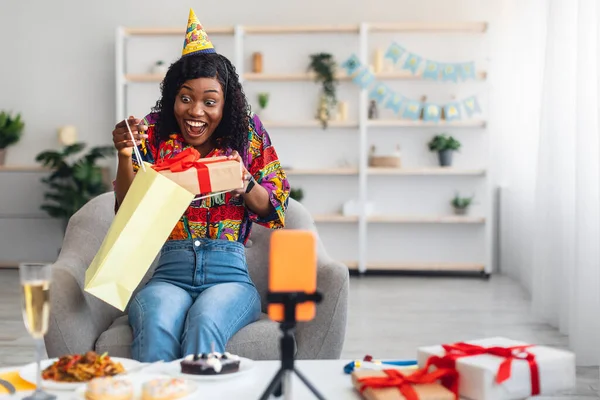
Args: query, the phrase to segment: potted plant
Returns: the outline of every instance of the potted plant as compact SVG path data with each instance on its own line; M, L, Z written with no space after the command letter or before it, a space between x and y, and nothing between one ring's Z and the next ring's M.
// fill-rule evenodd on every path
M453 137L446 134L441 134L435 136L428 144L429 150L437 152L440 166L450 166L452 163L452 157L453 151L457 151L461 148L461 143Z
M299 202L301 202L304 197L304 194L302 189L301 188L297 188L297 189L292 188L290 191L290 197Z
M268 105L269 101L269 93L265 92L262 92L258 94L258 101L260 109L260 115L261 119L266 119L265 115L267 115L265 111Z
M163 60L160 60L156 61L152 68L152 73L154 74L161 75L165 75L168 69L165 62Z
M41 205L41 209L45 211L52 217L62 219L64 229L68 221L80 208L93 198L109 190L109 185L105 178L103 169L97 164L98 160L114 155L115 151L113 146L94 147L86 154L78 158L73 158L87 146L83 143L76 143L64 147L62 151L55 151L51 150L42 152L36 156L36 160L46 167L50 168L52 172L49 176L42 179L49 189L45 194L46 203Z
M0 165L4 165L6 154L6 148L16 143L20 140L24 126L24 122L21 121L21 116L19 113L14 117L9 113L2 111L0 114Z
M310 55L310 63L308 69L313 71L316 82L321 82L322 88L317 113L317 119L321 121L323 128L326 128L331 117L333 107L337 104L336 91L337 80L335 76L337 67L333 55L326 53L318 53Z
M457 193L453 199L452 198L451 205L453 206L455 214L458 215L463 215L467 214L468 209L471 204L472 204L474 197L475 196L469 197L462 197Z

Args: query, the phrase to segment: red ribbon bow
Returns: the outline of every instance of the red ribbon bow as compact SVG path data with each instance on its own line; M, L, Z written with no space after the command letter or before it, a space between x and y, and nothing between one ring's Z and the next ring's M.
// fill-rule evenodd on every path
M199 187L203 193L208 193L212 192L209 172L207 164L223 161L225 158L217 157L213 160L204 159L200 162L200 154L195 148L189 147L171 158L164 158L153 166L154 171L169 170L174 173L185 171L191 168L195 168L197 172Z
M395 387L399 390L406 400L419 400L419 396L413 387L416 384L432 384L443 378L452 382L458 381L458 374L456 370L452 369L438 369L432 372L427 372L427 368L414 371L411 375L404 375L399 369L383 369L387 376L383 377L364 377L357 380L361 385L359 392L362 393L368 388L377 389ZM458 391L453 391L456 399L458 399ZM457 388L457 385L452 385Z
M430 357L427 363L427 368L431 365L444 369L455 369L456 360L460 358L484 354L489 354L504 358L498 369L495 380L499 385L510 378L511 374L512 360L524 360L528 362L531 373L531 392L533 396L540 394L540 381L538 364L535 359L535 355L526 351L533 345L524 345L508 347L502 347L498 346L492 347L484 347L462 342L442 346L447 353L440 357L436 356Z

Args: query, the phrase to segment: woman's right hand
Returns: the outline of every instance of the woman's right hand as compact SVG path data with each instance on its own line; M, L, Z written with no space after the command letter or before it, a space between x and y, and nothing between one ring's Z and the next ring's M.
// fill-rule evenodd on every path
M132 157L133 147L139 145L142 139L148 138L148 135L143 133L149 128L145 125L141 124L142 120L130 116L127 121L135 139L135 144L131 139L125 120L118 123L112 133L114 146L118 152L118 155L124 157Z

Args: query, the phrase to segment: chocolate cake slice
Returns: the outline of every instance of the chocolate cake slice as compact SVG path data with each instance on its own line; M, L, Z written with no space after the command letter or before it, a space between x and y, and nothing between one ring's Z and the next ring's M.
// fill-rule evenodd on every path
M181 362L181 371L183 374L204 375L210 375L227 374L239 371L240 359L237 355L233 355L227 352L222 354L217 352L212 352L210 353L203 353L186 356Z

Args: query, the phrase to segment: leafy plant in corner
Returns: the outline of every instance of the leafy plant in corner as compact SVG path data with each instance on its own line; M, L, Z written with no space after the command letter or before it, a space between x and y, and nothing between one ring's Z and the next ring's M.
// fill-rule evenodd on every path
M21 121L21 115L19 114L13 117L11 114L4 111L0 112L0 113L0 152L4 153L3 152L7 147L12 145L16 143L20 140L24 126L24 122Z
M98 160L115 155L114 147L110 146L94 147L86 154L78 158L74 157L87 146L83 143L76 143L65 147L62 151L55 151L51 150L42 152L36 156L36 161L51 169L52 173L41 181L51 189L45 193L46 203L41 205L41 209L45 211L52 217L62 219L64 223L84 205L93 198L105 192L109 189L103 178L102 168L96 164Z
M321 82L322 88L321 99L318 110L317 117L321 122L323 127L326 128L331 115L332 108L337 104L336 91L337 80L335 77L337 67L333 55L326 53L316 53L310 55L310 63L308 69L313 71L315 74L315 82Z
M294 189L294 188L290 190L290 197L299 202L303 199L304 195L303 190L300 188Z
M428 147L430 151L438 153L439 162L441 166L448 166L452 164L452 152L460 150L461 143L453 137L446 134L441 134L433 137L428 144Z

